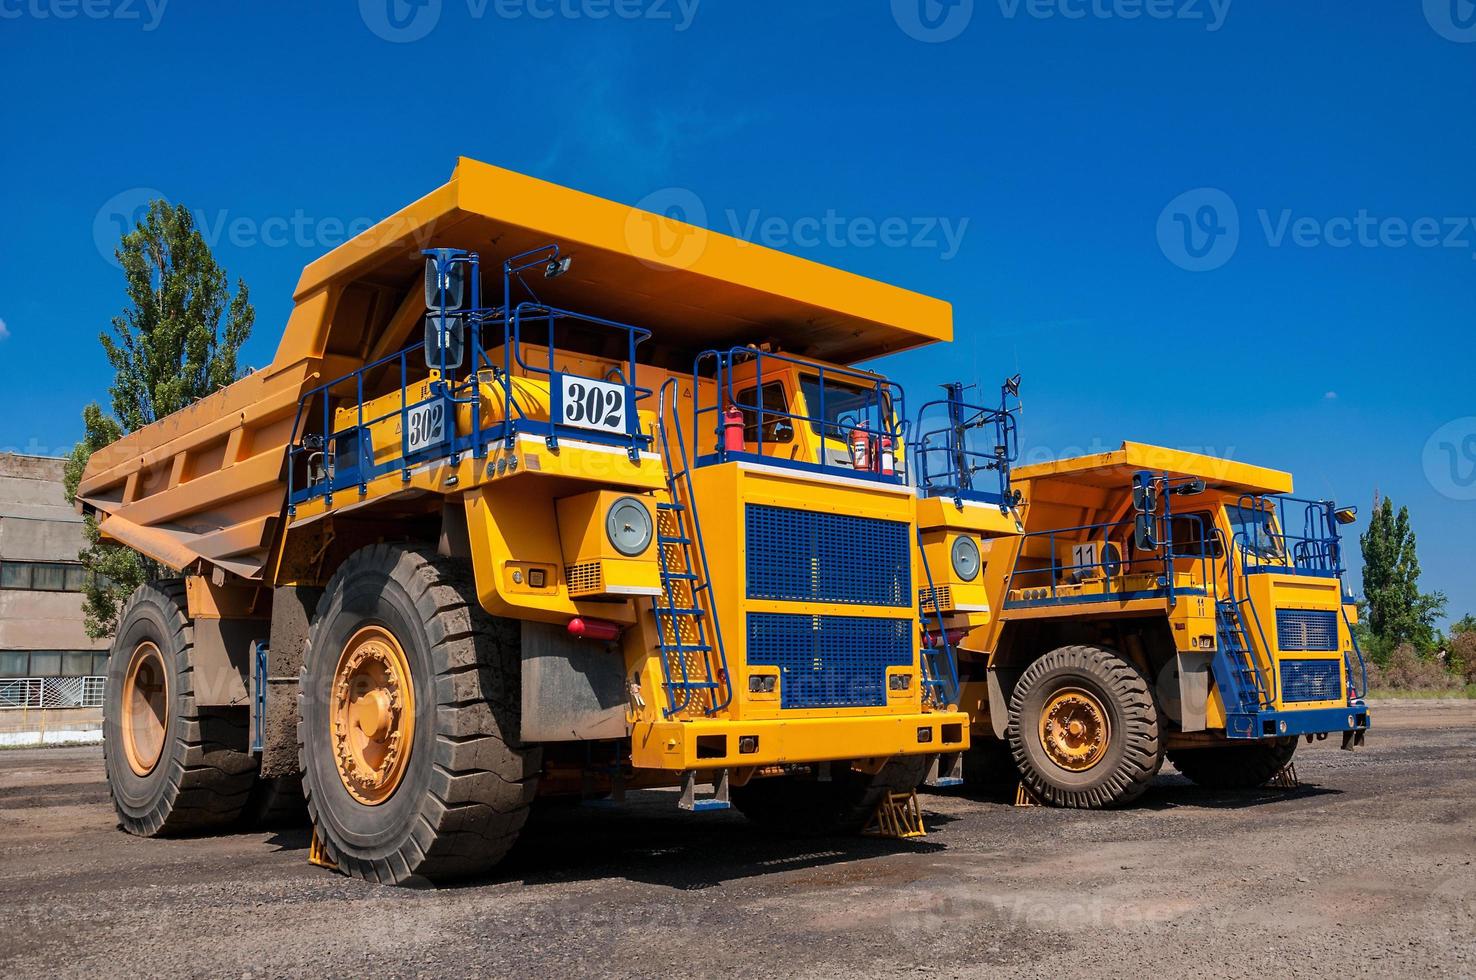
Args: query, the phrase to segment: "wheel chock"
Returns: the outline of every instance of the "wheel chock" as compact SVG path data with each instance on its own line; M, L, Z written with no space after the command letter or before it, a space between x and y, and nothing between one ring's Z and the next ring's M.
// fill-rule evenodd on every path
M896 839L910 839L926 836L916 790L907 793L889 792L883 798L863 831L864 835Z
M1287 790L1299 789L1300 785L1294 762L1290 760L1284 768L1271 778L1267 785L1272 788Z
M1044 805L1040 799L1022 782L1018 783L1014 804L1015 807L1035 807Z
M308 860L311 865L336 871L340 870L338 863L329 857L327 850L322 841L314 823L311 833Z

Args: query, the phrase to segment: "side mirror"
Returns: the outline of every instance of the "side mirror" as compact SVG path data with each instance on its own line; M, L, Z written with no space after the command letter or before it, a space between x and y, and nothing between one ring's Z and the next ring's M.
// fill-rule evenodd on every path
M465 330L464 317L457 315L443 315L439 313L429 313L425 321L424 352L427 366L435 370L460 368L464 359L465 347Z
M1357 518L1357 508L1353 506L1336 508L1333 512L1333 516L1337 523L1341 525L1348 525L1354 523Z
M1196 478L1178 486L1173 491L1178 495L1196 495L1201 494L1205 491L1206 487L1203 479Z
M1133 508L1140 514L1153 514L1157 509L1157 485L1151 475L1145 474L1139 474L1134 477L1132 489Z
M1149 513L1139 513L1135 519L1134 536L1135 548L1139 551L1147 552L1156 551L1158 544L1154 530L1154 520Z
M442 293L444 289L444 308L448 310L461 309L464 300L466 263L452 261L447 250L439 250L438 254L426 256L425 271L425 306L433 310L442 308Z

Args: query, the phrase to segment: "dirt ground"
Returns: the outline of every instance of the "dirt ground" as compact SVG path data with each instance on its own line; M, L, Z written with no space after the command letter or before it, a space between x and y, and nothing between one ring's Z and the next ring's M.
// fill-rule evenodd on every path
M637 793L623 809L565 807L536 815L515 859L494 880L436 892L370 886L308 865L306 831L263 832L171 841L136 840L115 829L97 747L0 752L0 976L225 975L841 976L1146 975L1302 976L1369 973L1473 976L1476 963L1476 703L1409 703L1376 707L1368 746L1357 753L1342 753L1331 740L1298 751L1301 790L1214 795L1195 789L1168 767L1138 806L1120 813L1019 809L977 790L923 796L929 835L916 843L860 838L797 842L757 832L735 813L685 815L669 793Z

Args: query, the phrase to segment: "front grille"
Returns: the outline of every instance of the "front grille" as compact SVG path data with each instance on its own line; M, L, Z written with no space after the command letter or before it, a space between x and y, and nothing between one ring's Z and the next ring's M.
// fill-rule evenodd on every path
M1282 702L1296 702L1342 700L1340 662L1336 660L1282 660L1280 664Z
M878 707L886 704L886 672L889 667L907 667L913 663L912 645L914 624L911 619L882 619L842 616L749 613L747 619L747 664L779 668L781 679L781 709Z
M1277 609L1277 631L1279 648L1283 651L1334 651L1338 649L1337 615L1334 611L1320 610Z
M913 600L911 584L911 528L909 523L748 503L745 512L747 598L758 599L908 607Z

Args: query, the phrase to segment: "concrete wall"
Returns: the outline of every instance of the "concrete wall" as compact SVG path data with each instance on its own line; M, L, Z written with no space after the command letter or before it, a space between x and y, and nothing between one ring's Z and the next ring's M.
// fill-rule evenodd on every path
M0 561L74 562L85 543L81 518L63 497L64 459L0 454ZM84 630L81 593L0 589L0 650L106 650L109 641L88 639Z

